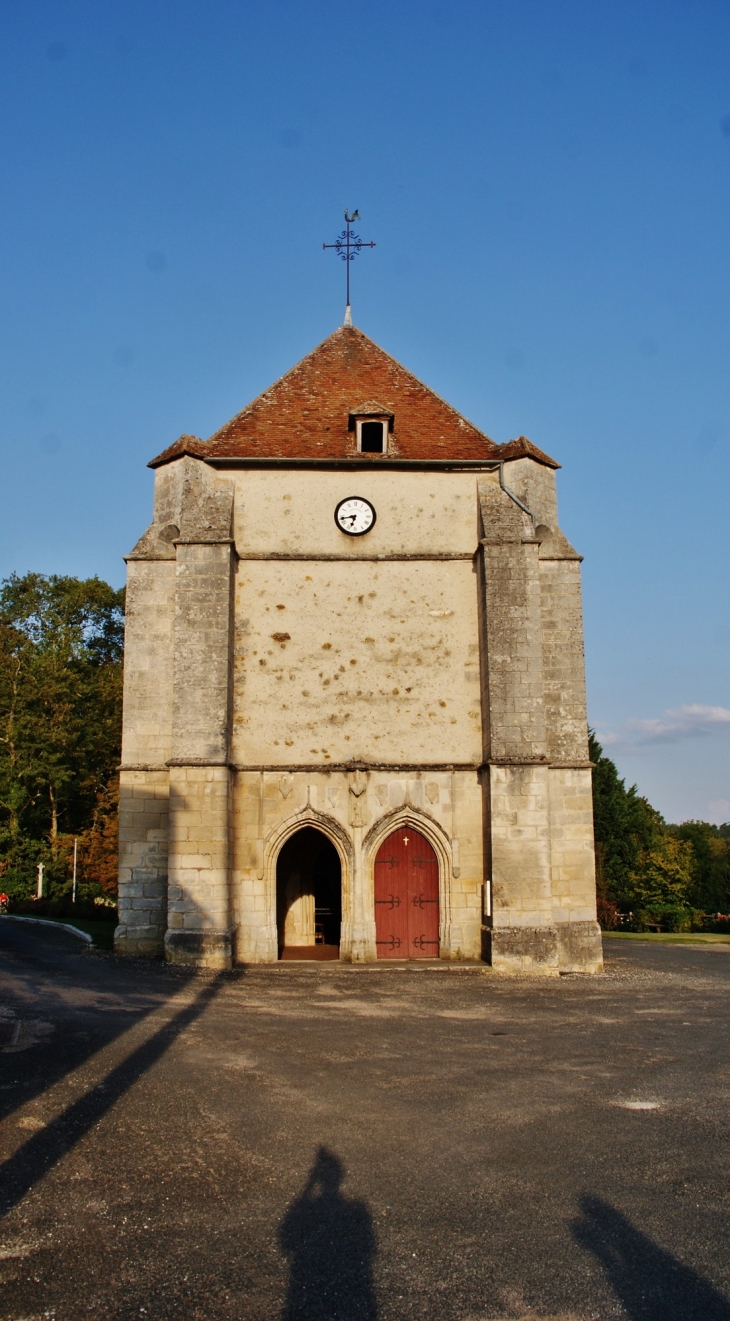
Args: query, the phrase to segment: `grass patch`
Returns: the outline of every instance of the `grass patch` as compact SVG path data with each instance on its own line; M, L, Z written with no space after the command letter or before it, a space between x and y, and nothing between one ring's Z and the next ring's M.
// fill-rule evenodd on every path
M651 932L643 933L633 932L603 931L601 936L605 939L614 939L653 943L686 945L691 944L723 944L730 945L730 933L657 933Z
M75 918L65 919L67 925L75 927L91 935L94 945L99 948L112 950L113 946L113 938L116 922Z
M43 914L42 921L47 922L54 922L81 930L92 937L93 944L98 948L112 950L113 946L113 938L116 922L70 917L50 917ZM20 916L29 916L33 921L32 915L22 914Z

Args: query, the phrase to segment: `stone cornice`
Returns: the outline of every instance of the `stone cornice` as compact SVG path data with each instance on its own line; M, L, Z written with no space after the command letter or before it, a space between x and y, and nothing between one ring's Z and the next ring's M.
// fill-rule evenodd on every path
M478 763L449 762L433 763L340 762L335 763L238 763L233 761L184 758L173 758L163 763L123 763L118 766L118 772L164 772L172 768L191 768L222 767L241 773L269 773L276 776L285 773L313 774L318 773L351 773L356 770L395 774L411 774L422 775L438 772L480 772L492 766L503 768L530 766L544 766L550 769L581 770L594 768L595 764L589 760L571 760L559 761L545 757L494 758Z

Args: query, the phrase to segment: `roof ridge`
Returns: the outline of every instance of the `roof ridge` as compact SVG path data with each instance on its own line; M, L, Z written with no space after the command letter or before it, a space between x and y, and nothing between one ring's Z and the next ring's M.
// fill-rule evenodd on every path
M285 380L299 370L307 360L312 357L340 332L345 330L345 326L339 326L292 366L252 399L237 413L223 424L207 438L208 442L212 441L224 430L246 414L262 399Z
M184 435L151 461L152 468L186 455L224 463L245 459L336 459L356 457L360 450L359 428L355 428L356 417L387 416L390 420L387 454L390 458L412 461L500 461L528 457L553 469L560 466L524 436L501 445L358 327L339 326L206 439Z
M357 327L351 327L360 335L375 347L401 370L408 375L422 388L438 399L440 403L456 416L460 422L465 422L475 431L493 445L498 444L490 436L475 424L433 389L418 377L391 354Z
M250 412L254 407L283 382L297 372L326 345L336 338L348 335L357 335L375 348L401 371L411 378L420 387L435 397L461 423L465 423L490 444L496 447L496 442L486 433L411 371L397 359L358 327L337 326L338 327L313 349L256 396L241 410L208 437L207 443L213 442L226 430Z
M148 467L155 468L175 458L188 454L198 457L205 457L205 451L206 441L187 433L183 433L179 438L167 447L147 464Z
M499 455L500 459L516 459L520 457L530 457L546 466L559 469L561 465L533 443L525 435L521 435L517 438L498 446Z

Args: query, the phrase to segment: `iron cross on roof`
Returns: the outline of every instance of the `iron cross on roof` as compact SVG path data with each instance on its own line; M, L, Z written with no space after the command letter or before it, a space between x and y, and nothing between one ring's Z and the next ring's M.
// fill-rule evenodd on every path
M344 212L346 223L346 229L341 233L333 244L323 243L323 249L334 248L346 264L346 305L344 326L352 326L350 298L350 264L361 251L365 247L373 248L377 245L373 242L365 242L360 239L359 235L355 234L351 227L354 221L361 218L357 209L349 216L347 207Z

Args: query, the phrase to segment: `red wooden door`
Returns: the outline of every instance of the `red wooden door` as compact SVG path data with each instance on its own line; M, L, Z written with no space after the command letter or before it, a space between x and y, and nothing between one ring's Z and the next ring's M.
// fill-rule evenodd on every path
M438 862L432 846L421 834L408 828L394 831L379 848L375 862L375 904L377 952L379 958L437 958L439 954L439 931Z

